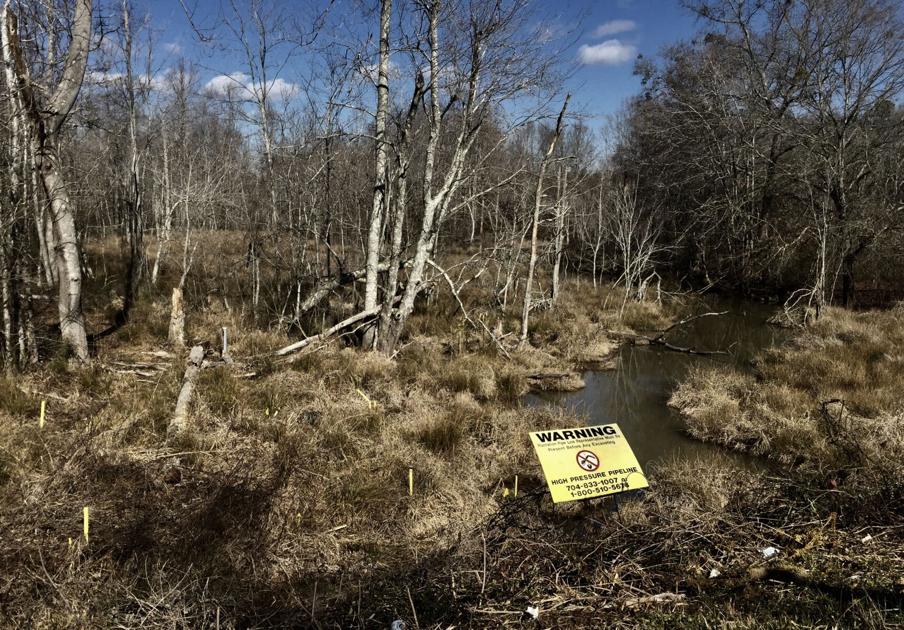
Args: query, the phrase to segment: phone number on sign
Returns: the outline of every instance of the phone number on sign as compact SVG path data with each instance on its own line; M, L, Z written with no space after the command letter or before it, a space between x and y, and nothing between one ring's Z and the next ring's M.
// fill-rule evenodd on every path
M601 493L605 493L626 490L630 487L626 478L622 478L621 480L613 479L595 481L589 481L578 484L566 486L566 490L570 493L572 497L579 497L596 495Z

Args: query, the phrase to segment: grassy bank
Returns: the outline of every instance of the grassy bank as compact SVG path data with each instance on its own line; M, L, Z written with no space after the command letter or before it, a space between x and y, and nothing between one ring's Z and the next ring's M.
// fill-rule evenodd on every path
M701 366L675 391L670 403L681 410L691 435L795 466L823 472L833 487L860 480L869 488L900 483L904 469L904 310L900 307L886 311L855 312L828 308L821 319L799 332L787 343L763 353L751 373L719 367Z

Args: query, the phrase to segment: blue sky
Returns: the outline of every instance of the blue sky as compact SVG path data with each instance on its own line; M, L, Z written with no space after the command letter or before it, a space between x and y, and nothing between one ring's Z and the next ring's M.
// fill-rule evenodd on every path
M688 39L695 30L695 19L675 0L589 0L556 3L550 2L547 11L550 17L564 24L572 24L579 19L581 26L576 41L567 51L577 62L576 69L569 82L576 106L599 123L608 115L619 109L626 99L638 92L640 85L639 78L633 75L634 60L639 53L647 57L655 56L662 47L681 39Z
M695 29L695 19L679 5L678 0L575 0L567 1L535 0L536 17L547 24L552 33L562 33L563 59L572 64L573 72L566 87L573 93L574 110L588 115L591 126L598 126L639 89L639 80L632 72L636 55L653 56L665 45L691 36ZM221 51L213 52L198 42L179 0L135 0L136 12L146 12L150 15L162 67L180 54L200 63L204 73L202 80L206 82L221 75L234 75L242 70L241 60L232 53ZM376 26L375 15L364 16L362 6L375 5L375 0L334 0L333 15L351 32L371 32ZM185 5L194 11L195 23L201 26L213 25L221 5L220 0L185 0ZM287 66L279 76L289 88L304 69ZM303 7L302 11L324 0L285 0L286 8ZM218 79L221 84L230 82L222 76ZM299 65L306 63L303 59L296 59Z

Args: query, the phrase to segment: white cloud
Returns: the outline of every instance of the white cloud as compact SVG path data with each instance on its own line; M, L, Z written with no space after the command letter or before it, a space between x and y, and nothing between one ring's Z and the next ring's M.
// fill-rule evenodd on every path
M108 89L125 82L126 78L125 74L121 72L112 70L89 70L86 74L85 79L85 83L89 86ZM136 89L148 89L156 91L161 91L167 89L166 74L166 72L151 75L139 74L133 75Z
M594 64L615 65L629 61L636 56L637 50L635 46L623 43L616 39L611 39L595 45L582 45L578 51L578 57L580 62L584 64Z
M358 66L358 71L363 78L376 85L378 78L378 65L375 63ZM402 79L402 73L400 68L394 61L390 60L388 70L388 77L391 82L397 81Z
M229 74L218 75L209 80L205 85L204 90L215 96L241 99L247 99L261 93L261 84L252 85L250 76L242 72L234 72ZM266 92L268 97L291 98L299 92L299 85L278 78L267 82L267 88Z
M636 24L633 20L621 19L617 19L602 24L595 29L594 34L595 37L603 37L631 31L636 30Z
M226 96L237 91L247 92L246 84L251 79L246 73L236 72L226 75L219 75L212 78L205 84L204 89L212 95L221 96Z
M181 53L183 49L181 45L177 42L168 42L163 44L164 50L171 54L177 55Z
M164 72L152 75L148 79L149 86L152 90L163 91L170 89L170 84L167 80L167 75L170 70L165 70Z
M102 71L96 70L89 70L86 74L85 79L86 83L94 85L100 85L107 86L111 85L124 76L121 72L111 71L106 70Z
M299 92L299 86L293 83L285 81L281 78L278 78L269 82L269 93L284 98L290 98Z

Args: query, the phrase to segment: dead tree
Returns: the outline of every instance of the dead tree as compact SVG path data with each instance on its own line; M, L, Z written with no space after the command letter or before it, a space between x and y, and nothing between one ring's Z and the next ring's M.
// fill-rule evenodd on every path
M566 98L557 119L555 130L540 164L535 193L531 232L531 248L527 274L522 314L520 339L522 343L527 340L528 332L529 314L531 306L532 286L538 254L538 232L543 196L543 185L547 168L554 152L557 143L562 131L564 119L570 97L570 93Z
M390 249L390 256L385 291L387 296L395 296L399 286L399 272L402 265L402 242L407 200L408 182L408 174L411 161L411 139L414 122L424 94L424 82L423 73L417 72L414 89L404 121L400 124L398 145L396 153L396 190L391 199L392 210L391 222L392 227ZM379 329L385 331L390 329L393 302L389 299L384 299L380 316Z
M125 67L124 87L128 111L129 147L129 166L126 178L126 227L129 250L129 258L127 264L123 305L116 319L116 325L123 325L128 321L131 309L135 303L144 265L144 202L142 192L141 169L142 152L138 142L138 119L139 99L147 94L142 80L136 77L133 65L133 34L129 4L128 0L123 0L122 10L123 30L123 52Z
M652 216L644 212L638 200L636 185L626 184L615 190L610 217L610 229L619 255L622 272L618 282L624 283L625 293L622 309L628 299L642 300L644 296L645 278L652 268L654 256L658 250L658 234L652 222Z
M564 253L566 218L569 211L568 190L568 168L566 164L559 171L558 199L555 209L554 261L553 262L551 299L554 304L558 300L560 289L560 277L561 265Z
M441 5L439 0L433 0L426 11L429 25L430 102L429 107L430 123L423 178L423 222L417 241L411 269L398 309L379 332L380 349L386 354L394 351L403 328L414 309L415 301L423 287L425 267L435 245L435 240L444 214L452 196L460 184L460 177L467 156L479 130L479 124L475 124L474 116L479 105L476 101L480 75L480 60L483 42L477 37L472 42L471 57L472 63L468 80L468 95L463 107L461 125L459 129L446 175L438 189L434 185L434 174L443 121L443 112L440 104L439 65L439 22ZM386 296L390 300L394 300L394 296Z
M185 320L183 290L181 283L179 287L174 287L172 293L170 321L168 331L168 340L174 347L181 348L185 346Z

